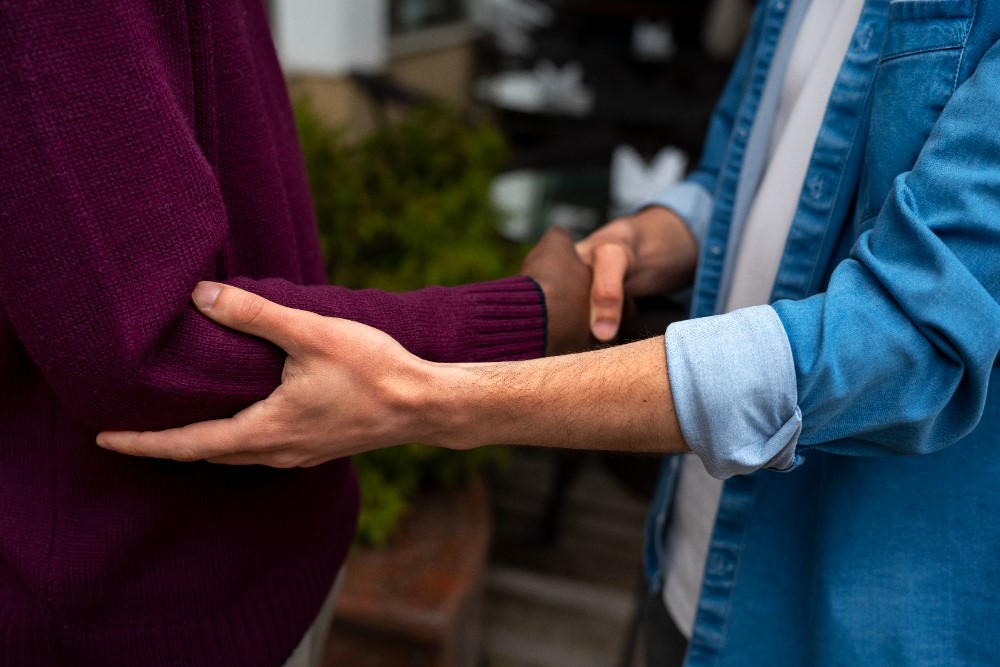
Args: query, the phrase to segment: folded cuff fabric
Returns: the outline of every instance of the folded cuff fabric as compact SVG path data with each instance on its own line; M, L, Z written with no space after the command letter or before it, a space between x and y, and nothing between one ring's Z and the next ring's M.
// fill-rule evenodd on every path
M700 457L710 475L720 479L764 469L789 472L801 462L796 447L802 426L802 415L797 403L797 384L791 349L786 332L774 309L766 305L738 310L727 314L675 323L667 329L665 340L671 390L682 433L694 453Z

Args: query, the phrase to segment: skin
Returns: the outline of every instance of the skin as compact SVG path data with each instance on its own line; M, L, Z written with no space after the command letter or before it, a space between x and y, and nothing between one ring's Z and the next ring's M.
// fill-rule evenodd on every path
M592 343L588 330L587 310L592 273L591 269L575 251L570 235L563 228L551 228L541 239L522 264L521 273L534 279L545 295L548 326L546 356L550 356L587 350Z
M617 219L602 227L575 246L583 262L593 270L590 300L590 327L595 338L600 341L610 341L617 335L627 297L641 297L667 293L689 286L693 280L697 257L697 246L695 240L682 220L670 210L660 207L650 207L633 216Z
M229 418L158 432L104 432L97 437L99 446L126 454L237 465L258 464L284 468L313 466L333 459L409 442L419 442L454 449L468 449L492 443L659 453L688 451L674 411L662 337L602 350L523 362L475 364L438 364L416 358L385 333L361 324L283 307L231 286L201 282L191 298L204 315L225 326L272 341L288 353L280 386L266 399ZM545 291L550 320L549 351L564 352L584 343L588 320L598 338L608 334L607 322L617 331L625 298L679 288L694 270L694 243L683 224L665 209L650 209L636 216L615 221L573 248L561 231L546 236L526 260L525 267Z

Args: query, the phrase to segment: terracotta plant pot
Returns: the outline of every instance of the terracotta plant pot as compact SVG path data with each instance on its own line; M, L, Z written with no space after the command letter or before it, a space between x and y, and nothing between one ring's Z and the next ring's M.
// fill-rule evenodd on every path
M492 530L488 495L484 484L479 480L464 489L426 492L419 498L393 538L383 548L355 548L347 562L346 577L337 608L324 662L324 667L474 667L479 652L480 614L484 575Z

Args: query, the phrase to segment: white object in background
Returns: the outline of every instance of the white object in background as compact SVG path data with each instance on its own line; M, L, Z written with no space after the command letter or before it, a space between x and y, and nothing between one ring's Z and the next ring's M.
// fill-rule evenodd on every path
M583 81L584 73L583 66L576 62L569 62L561 68L546 60L537 65L534 72L535 77L541 86L547 109L583 116L588 114L593 108L594 96L592 91L585 86Z
M540 205L545 185L544 177L539 171L519 170L502 174L493 180L490 190L490 199L503 218L498 228L501 235L514 242L523 243L533 240L534 230L534 214Z
M600 213L596 209L570 204L560 203L552 205L548 213L547 220L548 226L559 226L569 231L574 240L580 240L597 228L602 221Z
M678 50L674 37L671 24L665 21L638 20L633 24L632 41L632 53L634 58L640 62L655 63L664 63L672 59Z
M591 112L594 102L594 93L583 84L583 67L578 63L572 62L560 68L548 61L543 61L532 71L513 71L503 72L489 79L481 80L477 85L477 94L481 98L503 108L525 112L551 112L579 116L585 116Z
M661 150L649 165L632 146L623 145L616 148L612 157L610 181L611 185L611 200L615 215L622 215L661 193L683 178L687 164L687 156L677 147L668 147Z
M499 48L505 53L513 55L530 55L532 48L532 42L529 34L531 30L547 26L551 23L554 17L554 12L549 6L536 0L472 0L470 10L472 20L480 27L493 34Z
M480 80L476 86L477 96L481 99L502 108L524 112L539 112L545 108L545 100L542 89L532 72L524 71L507 71L490 78Z
M551 173L529 170L518 170L501 174L491 183L490 196L492 204L502 214L498 230L503 237L517 243L535 242L544 230L552 226L559 226L567 229L575 239L581 239L596 228L601 221L602 212L587 207L566 203L556 203L546 204L546 192L551 182Z
M285 70L296 73L338 75L356 71L376 72L384 70L388 60L389 17L387 0L275 0L273 7L274 33L280 59Z

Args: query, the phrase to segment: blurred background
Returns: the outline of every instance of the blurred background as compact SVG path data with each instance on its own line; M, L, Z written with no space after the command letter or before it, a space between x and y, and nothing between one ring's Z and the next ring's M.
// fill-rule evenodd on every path
M268 0L276 46L287 77L311 182L331 281L353 287L398 290L492 279L516 273L528 248L551 225L562 225L579 238L669 187L696 163L708 120L754 9L746 0ZM657 458L499 448L458 455L413 445L366 455L355 460L362 486L362 517L325 660L332 667L633 667L643 664L638 612L647 592L640 573L644 514L660 464ZM621 340L653 336L685 311L682 297L644 300Z

